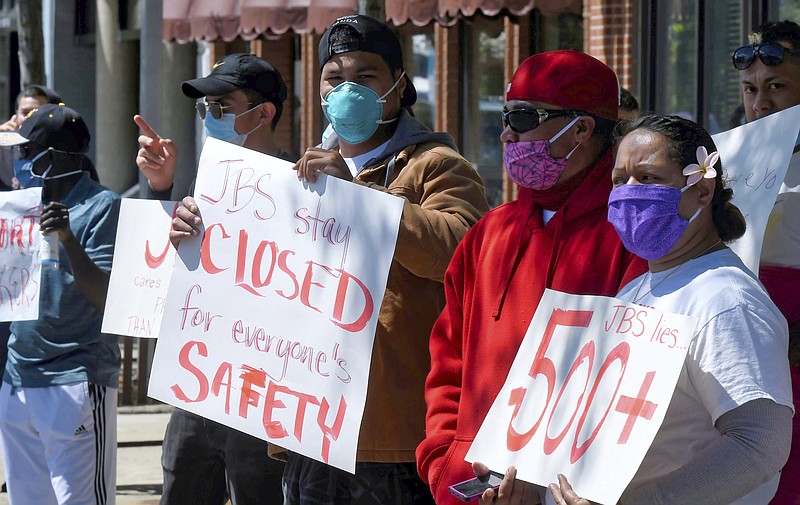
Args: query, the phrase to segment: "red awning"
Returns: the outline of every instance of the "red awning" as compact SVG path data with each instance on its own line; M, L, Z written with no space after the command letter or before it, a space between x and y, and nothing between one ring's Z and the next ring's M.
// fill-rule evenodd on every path
M357 12L357 0L164 0L163 5L163 37L165 41L189 42L202 40L211 41L219 39L230 41L240 37L247 39L253 39L265 33L280 34L290 30L300 33L310 31L321 33L333 21L340 16Z
M468 17L475 15L479 11L488 16L494 16L505 10L514 15L523 15L536 8L548 15L564 12L570 12L580 15L582 11L582 0L385 0L385 6L387 17L391 22L398 26L410 21L419 26L425 25L434 20L450 20L460 15Z

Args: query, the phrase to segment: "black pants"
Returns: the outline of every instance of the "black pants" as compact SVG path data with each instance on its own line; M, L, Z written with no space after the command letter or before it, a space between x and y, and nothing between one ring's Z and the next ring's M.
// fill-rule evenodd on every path
M295 453L290 453L284 472L284 505L433 505L434 501L428 487L418 476L415 463L357 463L355 476L346 472Z
M164 484L160 505L224 505L229 496L233 505L278 505L282 503L281 477L284 463L270 459L267 453L267 442L181 409L175 409L170 418L162 448L162 461Z

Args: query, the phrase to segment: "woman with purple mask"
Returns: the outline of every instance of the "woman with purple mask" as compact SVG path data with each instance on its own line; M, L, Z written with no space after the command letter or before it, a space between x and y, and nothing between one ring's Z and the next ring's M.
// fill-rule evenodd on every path
M786 353L788 338L787 324L757 279L725 244L744 235L745 220L730 200L733 194L723 183L721 162L711 137L700 125L678 117L650 115L623 126L612 176L614 188L610 194L608 217L628 250L648 260L649 271L624 286L616 298L669 312L695 316L699 321L674 393L662 425L637 472L621 498L620 504L767 504L775 493L782 468L788 456L793 408ZM509 504L523 502L517 497L534 495L525 503L538 503L539 497L530 484L515 480L512 468L498 491L486 490L479 503ZM557 504L589 505L561 474L557 483L549 486ZM485 469L480 465L475 472L482 475Z

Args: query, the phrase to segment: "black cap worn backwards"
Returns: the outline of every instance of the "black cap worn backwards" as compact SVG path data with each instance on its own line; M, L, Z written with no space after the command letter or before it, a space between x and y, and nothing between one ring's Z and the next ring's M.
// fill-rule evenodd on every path
M50 148L71 153L84 153L88 151L91 137L85 122L77 112L63 104L46 104L32 110L18 131L4 134L0 134L0 145L9 146L24 144L30 142L46 148Z
M286 86L279 72L268 62L251 54L241 53L234 53L224 57L213 65L211 73L206 77L194 79L183 82L182 91L188 97L197 99L206 96L221 96L240 89L249 89L259 92L267 102L281 103L287 98L287 91Z
M387 63L392 71L399 69L404 69L402 47L396 34L387 25L376 19L369 16L356 14L340 17L329 26L321 38L319 46L319 61L320 69L333 55L356 51L368 52L380 55ZM401 106L406 107L413 105L417 99L416 90L409 76L405 74L406 86L401 102Z

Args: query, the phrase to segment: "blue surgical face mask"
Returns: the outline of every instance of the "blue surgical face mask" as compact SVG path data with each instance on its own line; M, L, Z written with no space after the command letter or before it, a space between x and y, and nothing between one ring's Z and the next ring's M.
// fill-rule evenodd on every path
M20 189L35 187L42 187L44 184L44 180L42 176L35 176L32 171L32 168L35 162L47 153L47 151L43 151L30 160L20 159L15 161L13 166L14 170L14 174L20 186Z
M349 81L343 82L327 93L322 100L322 107L334 131L340 139L349 144L359 144L369 139L376 132L378 125L394 122L398 118L382 121L383 109L383 104L386 103L385 97L391 93L405 76L404 71L399 78L383 96L378 96L376 92L365 86Z
M211 137L241 146L245 143L247 136L260 127L261 123L247 133L239 134L235 129L235 120L244 115L259 107L262 104L259 104L254 107L238 115L230 114L223 114L221 119L216 119L210 114L205 115L204 126L206 136Z

